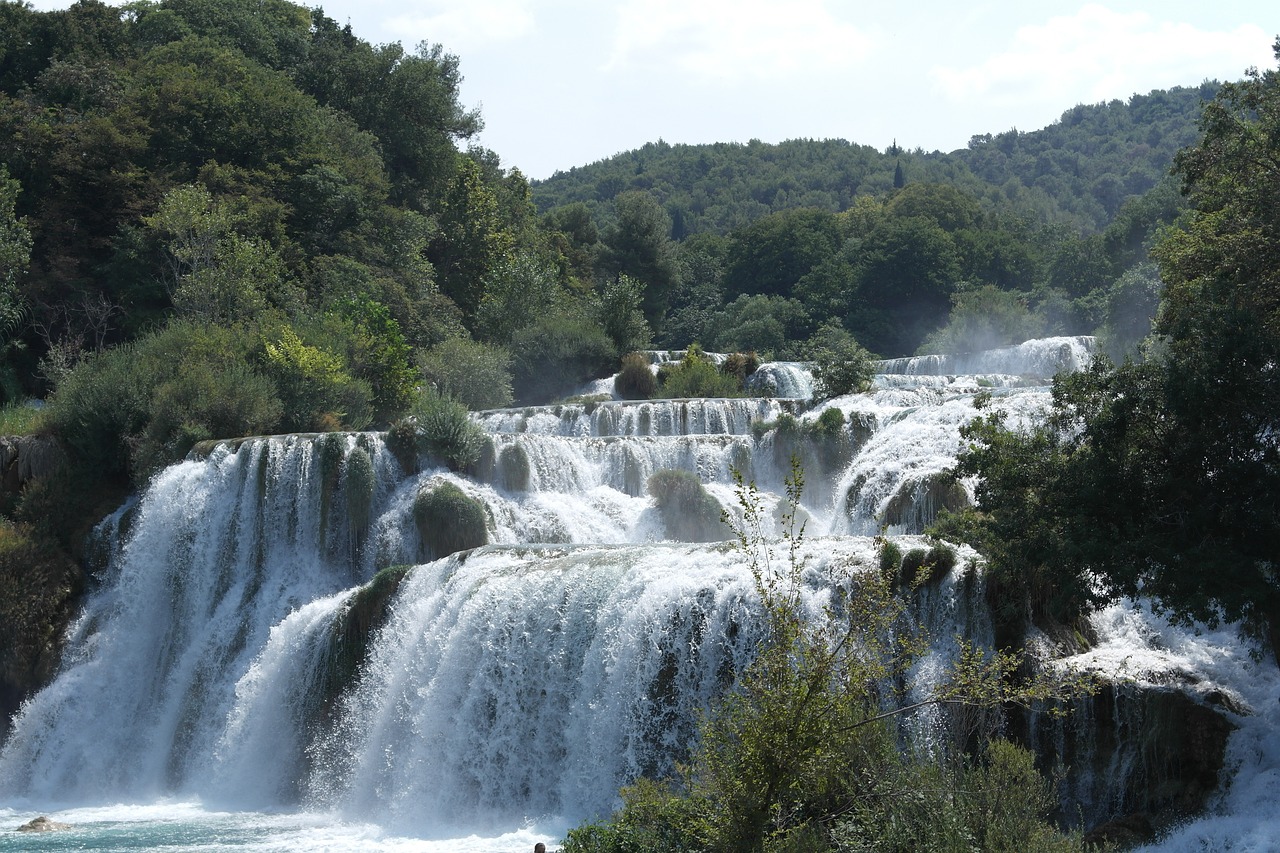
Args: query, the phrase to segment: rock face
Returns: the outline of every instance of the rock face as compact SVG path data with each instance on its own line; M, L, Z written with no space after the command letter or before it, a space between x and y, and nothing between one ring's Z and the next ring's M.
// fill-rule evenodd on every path
M56 822L51 820L45 816L40 816L25 824L19 827L16 831L23 832L44 832L66 830L72 829L72 825Z
M1085 838L1096 843L1108 841L1126 844L1151 840L1161 827L1201 812L1218 787L1228 738L1236 725L1218 709L1194 698L1178 685L1140 687L1127 684L1109 684L1059 724L1033 726L1030 740L1047 767L1069 768L1071 783L1059 786L1068 801L1081 804L1085 828L1094 828Z

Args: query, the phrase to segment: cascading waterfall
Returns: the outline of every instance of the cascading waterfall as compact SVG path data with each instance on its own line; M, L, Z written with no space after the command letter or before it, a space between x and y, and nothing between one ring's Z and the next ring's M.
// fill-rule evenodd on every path
M977 375L929 374L916 359L882 363L874 390L806 409L801 401L761 399L586 403L480 413L493 450L466 476L437 466L406 473L377 435L290 436L225 442L158 475L144 495L102 526L109 560L72 634L61 674L23 708L0 755L0 813L176 801L204 808L324 814L324 826L375 824L340 843L343 849L381 849L394 834L439 841L439 849L524 850L586 817L608 814L620 785L642 774L667 775L692 744L698 715L750 660L761 627L746 558L731 545L674 543L646 485L654 472L673 468L695 473L712 499L733 512L735 470L756 483L768 519L776 516L793 452L802 459L809 483L804 495L806 595L814 613L852 573L876 564L875 534L893 534L904 550L928 546L918 535L940 508L964 502L972 485L945 481L977 398L1021 421L1047 406L1046 372L1086 364L1092 341L1074 338L1035 342L964 361ZM1197 655L1199 641L1147 614L1130 618L1108 611L1095 619L1101 643L1075 663L1123 678L1115 658L1152 660L1141 672L1176 671L1184 684L1250 683L1233 688L1233 767L1257 781L1270 772L1258 728L1280 695L1274 668L1235 657L1230 667ZM421 564L425 550L412 516L418 494L448 481L485 507L489 546L402 571L386 567ZM990 642L979 579L947 577L912 604L940 641L912 672L919 691L944 670L958 636ZM1100 821L1124 780L1079 780L1072 795ZM842 411L846 425L839 435L815 435L808 428L830 406ZM308 845L308 824L291 824L261 849ZM924 740L941 721L925 714L913 723ZM805 388L798 364L771 373ZM1265 799L1233 789L1243 812ZM766 426L798 417L791 431ZM1129 775L1118 752L1112 774ZM382 625L366 637L352 625ZM1178 660L1152 652L1153 639Z

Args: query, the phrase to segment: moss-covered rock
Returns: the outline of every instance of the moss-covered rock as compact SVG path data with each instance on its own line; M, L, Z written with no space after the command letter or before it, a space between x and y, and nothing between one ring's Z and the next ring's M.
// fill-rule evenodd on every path
M649 478L648 489L658 508L669 536L680 541L697 542L721 541L731 538L731 532L722 520L720 504L707 492L696 475L687 471L672 469L663 469L656 472Z
M413 510L414 519L422 545L423 556L428 559L437 559L456 552L482 546L488 542L487 517L483 504L467 495L453 483L443 482L433 488L421 491L415 500Z
M368 452L358 446L350 452L345 461L343 482L348 518L351 530L361 538L369 525L375 486L375 474L372 460Z
M905 532L920 533L935 520L940 511L959 512L970 505L969 497L963 486L947 473L936 473L920 479L903 481L888 502L881 519L883 524L893 527L905 528Z
M393 566L378 572L373 579L354 594L346 606L336 617L331 625L329 642L318 681L319 687L313 706L313 720L325 721L331 717L338 700L349 687L354 684L367 657L371 638L390 616L390 602L411 567Z
M48 682L58 665L66 629L74 614L86 580L77 563L54 542L29 525L0 520L0 741L6 736L10 718L25 698Z
M523 446L519 444L513 444L503 448L498 455L497 466L499 483L504 490L511 491L527 491L529 487L531 472L529 457Z

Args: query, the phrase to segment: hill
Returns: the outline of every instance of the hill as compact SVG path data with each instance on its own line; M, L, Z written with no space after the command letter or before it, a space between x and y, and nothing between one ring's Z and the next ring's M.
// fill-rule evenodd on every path
M755 140L745 144L672 145L660 141L533 183L533 199L541 212L578 201L602 210L622 192L637 190L652 194L672 217L675 240L696 232L726 233L764 215L792 208L814 208L835 212L847 210L857 197L892 191L898 165L904 182L950 183L993 205L1007 206L1023 214L1089 231L1100 231L1115 217L1125 200L1146 193L1168 174L1174 153L1198 140L1197 122L1203 102L1214 97L1220 85L1209 81L1199 86L1157 90L1122 101L1071 107L1050 127L1030 132L1014 130L972 137L968 148L948 153L890 148L884 151L842 140L791 140L772 145Z

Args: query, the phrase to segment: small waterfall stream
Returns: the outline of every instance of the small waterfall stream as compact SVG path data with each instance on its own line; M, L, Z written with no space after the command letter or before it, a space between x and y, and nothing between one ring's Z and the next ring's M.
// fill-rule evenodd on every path
M805 465L806 589L815 610L850 574L876 565L875 535L889 534L907 551L940 509L967 501L970 486L944 480L979 394L1019 422L1047 406L1046 374L1087 364L1092 339L1046 340L957 360L917 359L883 362L873 390L812 407L793 399L603 402L478 413L475 417L493 441L488 461L466 476L436 467L406 473L378 435L288 436L222 442L208 456L172 466L100 529L112 556L75 627L60 676L23 708L0 754L0 809L102 809L117 803L199 803L203 809L328 815L324 820L377 826L341 849L376 849L393 835L436 840L442 849L521 850L614 807L617 788L641 774L664 775L689 751L700 712L748 662L758 639L758 610L745 558L730 543L676 543L646 486L653 473L672 468L695 474L712 500L735 511L734 470L756 483L768 516L780 501L793 452ZM1121 609L1098 614L1099 645L1075 663L1126 678L1125 666L1152 682L1168 677L1231 695L1237 725L1229 759L1242 781L1221 800L1218 831L1265 799L1256 786L1276 785L1280 748L1253 723L1274 717L1280 679L1223 632L1200 638L1164 625L1153 614ZM426 564L413 510L418 493L447 480L484 505L490 545ZM980 585L952 576L916 604L940 642L915 671L922 684L946 663L955 635L987 636ZM1071 795L1101 820L1111 784L1078 777ZM376 611L386 618L364 649L352 650L344 628ZM814 435L811 427L826 407L839 409L846 424L837 435ZM805 389L802 365L788 364L766 372L784 387Z

